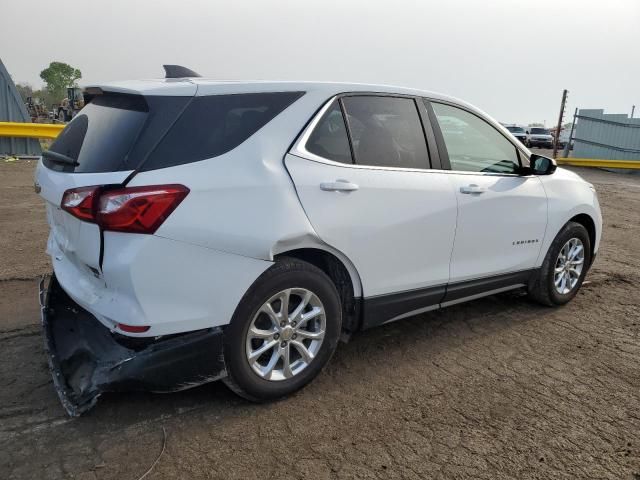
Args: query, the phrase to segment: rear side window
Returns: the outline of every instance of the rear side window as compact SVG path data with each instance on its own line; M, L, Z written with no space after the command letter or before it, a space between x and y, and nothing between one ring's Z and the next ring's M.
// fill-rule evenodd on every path
M322 117L311 134L305 146L306 150L321 157L331 160L344 163L352 163L352 159L346 127L340 106L336 99Z
M272 93L259 93L203 96L194 98L183 113L144 164L141 170L151 170L193 162L221 155L235 148L256 132L302 95L304 92L276 92Z
M414 100L409 98L378 96L351 96L342 99L352 140L355 163L362 165L427 169L430 165L426 141L418 111Z

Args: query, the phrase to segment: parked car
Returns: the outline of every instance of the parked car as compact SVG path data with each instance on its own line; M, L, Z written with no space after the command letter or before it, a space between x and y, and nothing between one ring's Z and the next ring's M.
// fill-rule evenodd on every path
M546 148L553 148L553 137L548 129L540 127L528 127L526 131L526 141L525 145L529 148L535 147Z
M526 133L524 128L514 125L506 125L505 128L518 140L524 144L526 141Z
M222 378L232 390L251 401L266 401L288 395L311 381L329 361L338 343L357 331L500 292L524 287L532 298L550 307L567 303L576 295L599 248L602 220L595 188L574 173L557 167L552 159L532 154L501 125L469 104L442 95L399 87L335 83L223 82L192 77L104 84L87 89L88 103L43 155L36 172L36 189L44 199L51 231L47 247L55 273L41 285L42 319L54 383L66 412L75 416L92 407L103 391L144 390L169 393Z

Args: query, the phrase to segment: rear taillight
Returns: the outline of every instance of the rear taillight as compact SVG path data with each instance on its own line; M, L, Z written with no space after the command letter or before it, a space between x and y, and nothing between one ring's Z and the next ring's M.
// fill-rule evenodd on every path
M76 217L86 221L98 224L103 230L136 233L153 234L186 196L190 190L186 187L181 185L155 185L112 189L96 186L67 190L64 194L61 207Z
M61 203L61 208L79 219L91 222L95 222L95 213L94 209L95 205L96 195L100 187L94 186L67 190L64 194Z
M104 191L99 197L96 221L104 230L134 233L142 233L153 234L170 214L186 196L189 190L181 185L164 185L160 186L151 186L135 187Z

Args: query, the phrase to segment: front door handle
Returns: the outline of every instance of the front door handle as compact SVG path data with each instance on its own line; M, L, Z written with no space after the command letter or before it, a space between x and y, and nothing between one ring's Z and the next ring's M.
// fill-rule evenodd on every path
M359 186L344 179L339 179L333 182L324 182L320 184L320 189L324 191L349 192L358 190Z
M475 184L471 184L469 185L460 187L460 192L463 194L480 194L485 193L487 189L484 187L479 186Z

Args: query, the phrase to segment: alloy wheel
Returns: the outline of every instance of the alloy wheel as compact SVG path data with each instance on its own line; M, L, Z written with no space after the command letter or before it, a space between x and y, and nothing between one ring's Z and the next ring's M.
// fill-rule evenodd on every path
M567 241L560 251L555 264L554 273L554 284L557 292L563 295L567 294L573 290L577 285L584 266L584 247L583 242L579 239L574 237Z
M302 288L291 288L279 292L267 300L260 308L253 318L246 333L245 350L246 358L255 373L266 380L275 381L287 380L298 374L310 365L319 351L325 335L326 325L325 309L319 298L312 291Z

